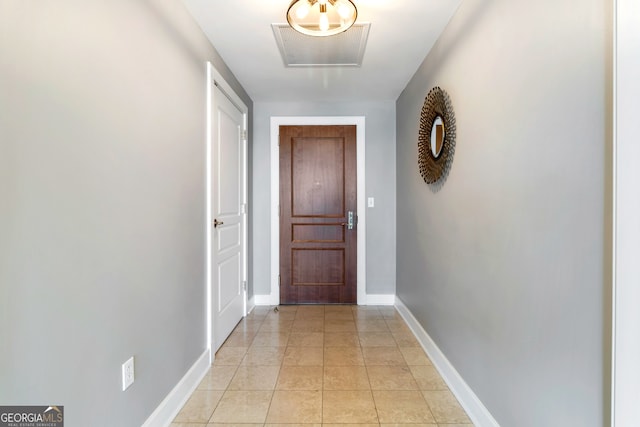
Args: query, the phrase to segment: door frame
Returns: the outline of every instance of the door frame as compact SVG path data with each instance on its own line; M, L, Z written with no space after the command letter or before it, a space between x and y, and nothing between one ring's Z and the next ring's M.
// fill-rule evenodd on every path
M640 356L640 342L637 325L640 321L640 313L637 308L640 301L640 267L637 262L637 255L640 251L640 229L636 220L640 214L640 199L636 185L640 176L637 165L640 160L640 149L636 143L640 134L640 125L635 118L639 112L636 101L640 93L640 87L636 77L640 69L640 62L637 58L637 50L640 45L640 31L634 21L640 11L640 7L636 0L615 0L613 12L613 149L611 164L613 185L612 210L613 221L609 231L613 236L611 260L612 264L612 279L611 396L611 426L619 427L637 425L640 420L640 408L637 404L637 397L640 390L640 372L637 361Z
M271 141L270 151L271 159L271 231L270 235L271 245L271 291L268 304L273 305L279 305L280 301L279 274L279 248L280 244L279 235L279 172L280 168L279 161L279 126L284 125L294 125L298 126L313 125L355 125L357 142L357 213L358 217L357 228L357 305L366 305L366 206L365 183L365 116L296 116L290 117L272 116L270 121Z
M214 104L214 85L218 87L226 96L240 111L243 117L243 147L242 162L243 176L242 205L241 212L243 213L242 224L243 235L242 240L242 279L245 284L243 292L243 316L247 315L247 290L246 285L248 278L248 235L247 230L248 198L248 108L228 83L224 79L211 62L207 61L206 112L206 180L205 184L206 192L206 318L206 341L211 363L215 357L214 352L215 334L213 310L215 306L216 293L212 288L212 266L211 262L212 250L212 242L211 238L213 217L212 210L211 190L212 172L211 158L213 139L212 109Z

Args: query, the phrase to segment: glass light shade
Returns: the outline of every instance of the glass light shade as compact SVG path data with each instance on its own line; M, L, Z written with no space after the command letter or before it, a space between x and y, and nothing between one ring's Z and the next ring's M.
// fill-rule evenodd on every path
M353 12L352 8L350 8L348 2L344 0L337 0L335 4L336 10L340 17L345 20L350 18Z
M321 13L319 19L319 27L321 31L325 31L329 30L330 26L329 19L327 13Z
M310 6L308 2L301 2L300 6L296 8L296 17L299 19L303 19L309 14L310 10Z
M331 36L345 31L353 25L357 17L357 10L354 4L351 0L293 0L287 12L287 21L292 28L301 33L312 36Z

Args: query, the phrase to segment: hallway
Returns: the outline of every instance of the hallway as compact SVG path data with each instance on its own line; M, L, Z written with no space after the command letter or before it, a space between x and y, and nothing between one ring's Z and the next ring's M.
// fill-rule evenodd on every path
M267 307L256 307L236 328L218 352L213 365L170 427L223 426L336 426L340 425L363 426L473 426L394 307L356 306L279 306L277 312Z

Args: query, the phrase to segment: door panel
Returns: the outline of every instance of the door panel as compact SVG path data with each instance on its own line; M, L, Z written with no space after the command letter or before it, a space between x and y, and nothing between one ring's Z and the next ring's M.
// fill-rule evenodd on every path
M280 229L280 286L281 304L306 303L357 303L357 227L346 229L348 211L355 212L357 203L356 144L356 126L280 126L280 202L281 206Z
M241 260L239 254L234 254L218 264L218 283L228 284L242 282L238 276L238 272L241 268ZM218 293L218 313L224 313L228 310L233 310L235 301L237 297L242 291L241 287L235 286L220 286Z
M242 130L244 123L244 116L218 88L214 87L212 143L212 183L211 188L212 216L215 221L211 228L212 254L212 284L215 298L213 309L214 350L218 349L244 315L244 290L243 286L244 222L242 207L244 194L244 142L242 138Z
M344 231L344 226L332 224L292 224L292 240L294 243L317 242L343 243L345 238Z
M292 286L299 286L321 285L330 286L345 286L345 252L343 248L333 249L294 249L292 251Z
M218 226L218 230L217 249L220 253L226 250L233 250L238 244L241 238L241 223L231 224L224 223L223 226ZM229 215L226 215L226 217L229 222ZM219 215L218 218L222 217L224 215Z
M291 146L292 213L294 217L306 216L313 217L340 217L344 215L344 142L342 138L327 138L299 137L291 139Z
M218 102L216 102L219 127L217 131L218 138L217 155L217 174L218 182L223 186L222 191L217 192L217 215L237 215L241 201L241 177L237 171L242 170L241 157L241 147L242 115L221 92L216 90Z

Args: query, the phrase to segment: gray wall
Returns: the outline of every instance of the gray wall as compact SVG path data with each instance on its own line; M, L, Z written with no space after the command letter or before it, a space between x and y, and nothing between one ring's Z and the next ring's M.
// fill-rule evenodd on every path
M68 426L140 426L205 349L205 61L211 59L249 106L251 102L180 2L171 0L51 1L0 1L0 259L0 403L5 404L65 405ZM133 354L136 358L136 381L126 392L121 391L120 365Z
M504 0L466 0L397 102L397 293L500 424L506 426L600 426L606 423L607 375L606 308L610 284L605 277L608 267L607 162L610 158L610 85L611 2L607 0L546 0L535 2ZM439 191L425 184L419 174L416 157L419 114L427 91L437 84L451 95L457 121L457 142L453 166L447 181Z
M270 176L270 117L275 116L364 116L366 120L365 136L366 140L366 196L375 197L375 208L367 208L366 216L367 294L395 294L395 286L395 174L395 106L393 102L359 103L355 102L325 103L293 103L255 102L253 152L253 211L266 214L253 216L253 249L254 253L253 266L255 293L261 295L270 294L270 214Z

